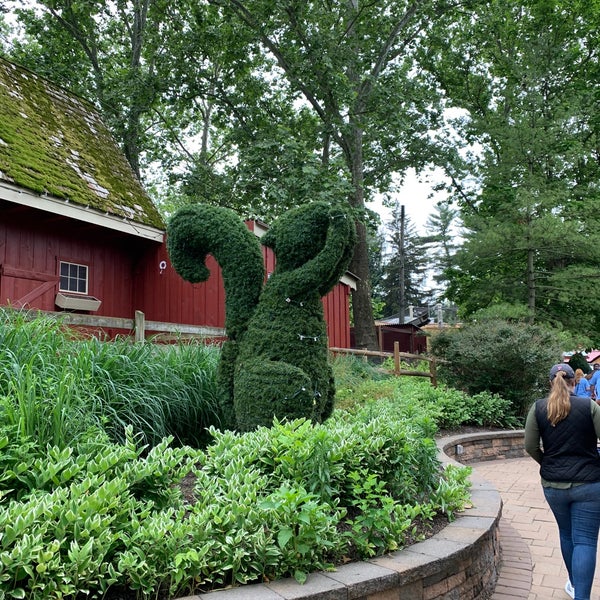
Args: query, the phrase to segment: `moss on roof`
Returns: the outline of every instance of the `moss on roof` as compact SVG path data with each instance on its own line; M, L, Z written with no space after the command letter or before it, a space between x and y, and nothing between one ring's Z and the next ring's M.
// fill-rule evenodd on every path
M165 229L163 219L135 176L124 156L93 105L47 80L22 67L0 58L0 179L40 194L45 194L159 229Z

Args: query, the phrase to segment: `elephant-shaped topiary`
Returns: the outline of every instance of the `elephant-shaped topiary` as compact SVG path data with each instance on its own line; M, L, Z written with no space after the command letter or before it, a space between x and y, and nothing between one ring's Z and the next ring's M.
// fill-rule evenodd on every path
M223 346L218 375L225 425L245 432L260 426L271 426L274 420L306 418L321 423L330 416L333 409L335 392L332 372L328 361L326 328L321 300L337 283L349 264L356 240L354 223L350 212L344 207L315 202L290 211L277 220L261 240L262 244L273 249L276 257L276 268L264 285L264 265L259 242L234 212L227 209L199 204L186 207L177 212L169 223L167 242L172 265L183 278L193 282L205 280L209 275L203 261L208 253L212 253L222 269L226 298L226 326L228 340Z

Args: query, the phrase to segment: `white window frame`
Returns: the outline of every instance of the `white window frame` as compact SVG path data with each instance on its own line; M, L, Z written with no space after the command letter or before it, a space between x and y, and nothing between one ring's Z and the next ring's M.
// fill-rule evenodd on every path
M59 260L59 291L71 294L78 294L87 295L89 287L89 266L84 264L72 262L72 261ZM63 275L63 265L68 265L68 274ZM70 289L72 282L76 282L76 289ZM84 283L85 291L79 289L82 281ZM72 273L72 267L76 267L78 273ZM81 269L85 269L85 277L81 276ZM65 277L67 286L63 288L63 281Z

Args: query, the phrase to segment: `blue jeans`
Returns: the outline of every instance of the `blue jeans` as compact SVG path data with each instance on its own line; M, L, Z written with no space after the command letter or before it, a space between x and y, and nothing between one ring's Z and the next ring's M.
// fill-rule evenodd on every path
M570 579L575 591L575 600L589 600L595 571L598 536L600 527L600 481L576 486L567 489L543 488L545 497L556 519L559 531L561 551Z

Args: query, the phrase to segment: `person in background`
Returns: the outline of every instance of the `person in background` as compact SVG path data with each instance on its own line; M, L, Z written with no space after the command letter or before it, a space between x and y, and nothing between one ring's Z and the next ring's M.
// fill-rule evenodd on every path
M600 399L600 363L594 363L593 367L593 371L589 381L591 388L591 397L596 400Z
M576 396L585 397L591 398L592 392L591 385L584 375L583 370L579 368L575 370L575 388L574 392Z
M550 371L550 392L548 397L535 401L527 416L525 428L525 448L528 454L540 464L540 474L544 494L558 525L561 553L568 572L568 580L565 586L566 593L575 600L589 600L595 571L598 536L600 525L600 458L597 448L597 442L600 435L600 406L589 398L578 397L574 394L575 374L569 365L562 363L553 366Z

